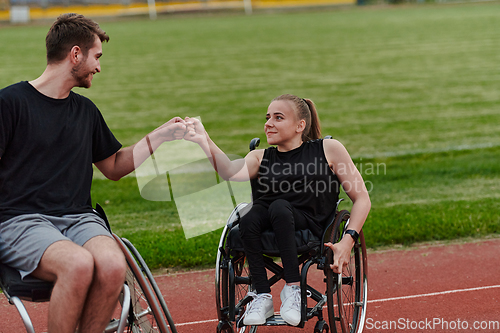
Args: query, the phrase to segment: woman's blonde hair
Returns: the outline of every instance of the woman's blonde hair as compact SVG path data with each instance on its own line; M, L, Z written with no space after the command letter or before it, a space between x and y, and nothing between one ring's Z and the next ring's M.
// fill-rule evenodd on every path
M285 94L277 97L272 100L275 101L288 101L292 104L293 108L296 113L298 119L300 120L304 119L306 123L306 126L302 134L302 141L306 142L312 140L321 138L321 131L319 117L315 106L312 100L308 99L301 98L297 96L289 94Z

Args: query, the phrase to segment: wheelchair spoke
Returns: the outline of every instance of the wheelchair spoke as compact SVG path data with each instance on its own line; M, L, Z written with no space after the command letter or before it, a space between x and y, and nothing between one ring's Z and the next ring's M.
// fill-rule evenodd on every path
M131 302L132 312L129 318L129 326L126 332L131 333L162 332L159 328L155 317L151 307L150 306L147 297L138 280L131 270L127 270L126 281L131 291Z
M342 274L333 274L327 271L327 285L330 290L327 290L328 304L328 309L332 333L357 333L362 331L363 327L366 308L366 284L365 265L366 261L364 257L366 255L364 241L361 230L361 237L353 247L348 265L343 268ZM336 242L341 240L347 227L350 214L346 211L340 211L337 216L335 226L330 239ZM331 296L331 292L336 293L336 297ZM331 263L332 257L328 257Z
M148 308L139 314L136 314L136 316L139 320L140 319L146 316L147 315L153 314L152 313L151 308L148 307Z
M144 315L150 314L145 311L140 315L138 315L138 319L136 322L142 329L143 332L154 332L153 330L153 326L149 321L149 319Z

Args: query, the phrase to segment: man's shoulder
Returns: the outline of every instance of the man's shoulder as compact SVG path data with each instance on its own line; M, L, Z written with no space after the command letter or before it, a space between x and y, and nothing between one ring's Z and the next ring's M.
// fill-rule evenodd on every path
M0 97L5 97L14 96L19 94L23 92L27 89L27 81L20 81L22 82L15 83L8 86L4 88L0 89Z
M85 96L80 94L73 91L70 91L70 97L78 103L80 104L80 103L85 105L88 107L92 107L97 109L97 107L93 101L89 98Z

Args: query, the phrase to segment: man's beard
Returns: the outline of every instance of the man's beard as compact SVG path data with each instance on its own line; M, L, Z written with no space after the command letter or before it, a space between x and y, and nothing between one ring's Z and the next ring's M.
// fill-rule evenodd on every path
M72 75L75 79L77 82L76 86L79 87L86 88L90 88L91 86L92 76L90 75L94 73L94 71L89 71L84 68L84 65L87 63L84 61L85 62L81 62L72 69Z

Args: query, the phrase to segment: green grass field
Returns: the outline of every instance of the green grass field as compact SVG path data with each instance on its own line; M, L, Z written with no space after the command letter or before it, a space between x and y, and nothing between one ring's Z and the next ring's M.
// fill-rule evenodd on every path
M125 145L133 144L154 128L174 116L200 116L208 132L225 152L244 156L250 139L262 135L266 109L271 99L285 92L315 100L322 121L323 131L344 143L368 182L372 201L372 210L364 228L368 246L375 248L389 245L490 235L500 231L500 52L500 2L483 4L348 8L318 12L243 15L171 16L157 20L102 21L101 25L111 38L101 59L102 73L95 76L92 89L76 91L89 97L98 105L117 138ZM213 264L220 231L185 240L174 202L148 202L140 197L136 179L131 176L114 183L96 174L93 186L93 200L102 204L107 212L115 232L130 239L153 267L198 267ZM0 28L0 86L36 78L45 68L44 38L49 25Z

